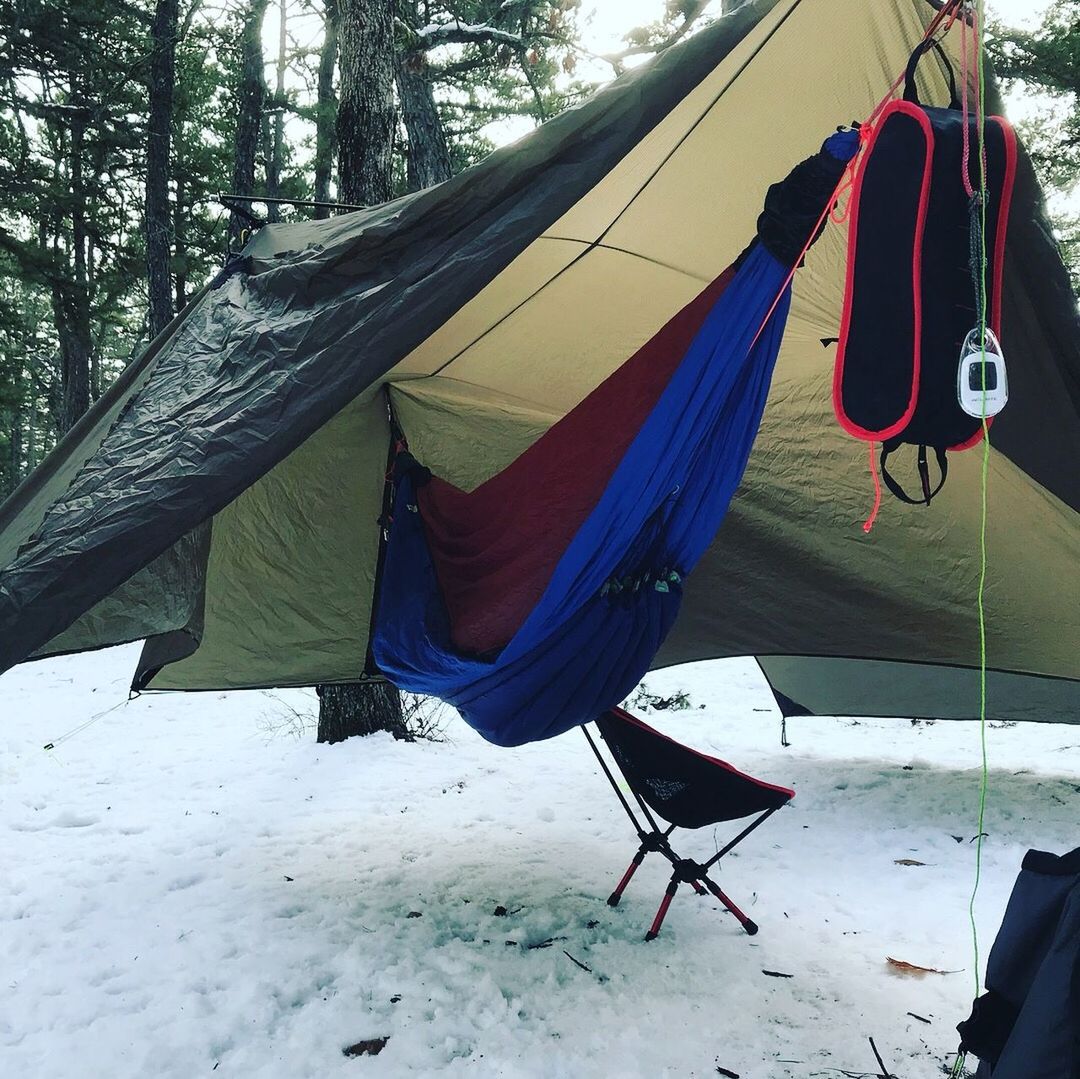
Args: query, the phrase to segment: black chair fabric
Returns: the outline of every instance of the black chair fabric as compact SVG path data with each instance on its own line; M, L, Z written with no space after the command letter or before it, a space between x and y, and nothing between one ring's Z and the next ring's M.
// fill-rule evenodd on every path
M596 722L607 746L630 786L653 811L670 823L679 827L693 829L782 807L794 796L794 791L760 781L739 771L726 762L691 749L653 729L636 717L620 709L612 709L599 717Z

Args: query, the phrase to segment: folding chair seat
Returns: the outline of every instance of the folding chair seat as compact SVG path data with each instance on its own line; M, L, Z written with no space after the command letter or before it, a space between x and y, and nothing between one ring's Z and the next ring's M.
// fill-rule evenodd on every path
M680 884L688 884L700 895L710 893L733 914L748 934L755 934L759 927L734 903L708 874L715 864L794 796L794 791L755 779L721 760L699 752L665 736L626 711L615 708L595 720L601 736L616 766L624 777L645 823L639 820L587 727L581 728L638 835L640 846L607 903L617 906L626 887L648 853L657 852L672 864L672 876L645 940L655 939ZM718 823L737 820L757 813L756 819L704 863L680 857L672 848L670 838L675 828L696 829ZM669 824L663 830L656 817Z

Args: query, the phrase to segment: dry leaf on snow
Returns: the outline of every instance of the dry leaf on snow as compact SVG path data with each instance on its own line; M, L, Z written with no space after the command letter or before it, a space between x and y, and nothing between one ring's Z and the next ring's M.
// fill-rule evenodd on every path
M916 965L890 957L885 957L891 971L901 975L921 977L927 974L947 975L962 972L958 970L944 970Z

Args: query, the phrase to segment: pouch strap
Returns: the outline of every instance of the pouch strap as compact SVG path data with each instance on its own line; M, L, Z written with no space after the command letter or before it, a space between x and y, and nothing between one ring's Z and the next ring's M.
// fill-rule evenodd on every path
M891 445L883 445L880 457L880 465L881 477L892 494L901 501L910 505L929 505L934 496L938 494L946 482L948 471L946 452L945 447L933 447L940 473L940 479L936 487L931 489L926 445L919 445L917 463L922 489L923 499L917 499L910 497L888 471L886 463L888 456L897 448L898 442Z
M950 88L950 108L958 110L962 108L957 89L955 73L946 53L938 41L930 39L919 44L912 53L909 59L905 73L905 86L903 99L917 105L921 105L917 92L915 78L916 69L921 58L931 50L936 50L944 66L948 76Z

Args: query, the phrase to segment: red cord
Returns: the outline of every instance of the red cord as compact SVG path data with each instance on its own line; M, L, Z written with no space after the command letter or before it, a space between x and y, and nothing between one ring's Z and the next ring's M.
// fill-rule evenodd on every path
M886 93L860 127L860 149L848 164L831 196L768 310L747 351L753 349L779 304L784 294L826 220L833 212L838 198L849 187L853 187L855 174L862 144L869 138L879 114L891 100L896 91L904 82L905 74L901 74L893 82ZM948 32L958 17L963 7L963 0L952 0L940 9L928 26L920 44L930 40L945 18L950 17L944 32ZM846 206L839 221L844 221L848 215Z
M851 194L855 187L858 169L857 163L860 159L862 151L862 144L869 136L863 132L868 132L870 127L860 128L860 146L855 155L847 165L841 185L834 194L830 216L830 220L837 225L845 224L849 216L851 205ZM845 195L849 196L841 207L841 201Z

